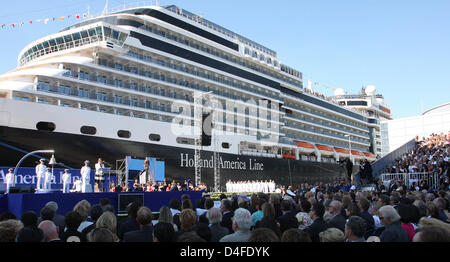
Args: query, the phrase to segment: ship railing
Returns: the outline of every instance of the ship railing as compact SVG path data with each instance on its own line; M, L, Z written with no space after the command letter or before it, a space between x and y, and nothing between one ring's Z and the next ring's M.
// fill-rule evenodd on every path
M385 173L381 174L381 179L386 188L390 188L389 187L391 181L397 182L395 181L402 181L404 185L406 185L409 190L413 184L413 183L417 183L419 186L422 181L426 181L429 187L435 189L439 189L439 175L434 172L418 172L416 173Z
M316 133L328 136L335 138L339 138L345 140L348 138L343 135L340 135L323 131L318 131L320 130L310 128L305 126L303 127L300 126L292 123L287 123L286 126L292 128L297 129L300 131L305 130L314 133ZM360 143L364 144L368 146L370 145L367 141L361 140L363 139L352 138L352 142L355 143Z
M362 136L364 135L349 130L338 127L335 125L330 124L326 123L321 123L309 119L296 116L292 115L285 115L286 118L292 118L296 119L310 123L318 125L323 126L326 128L329 128L345 132L346 133L351 133L355 135Z
M125 3L124 4L108 8L108 13L113 13L121 11L128 9L141 7L146 6L151 6L153 1L139 1L135 2Z
M294 86L302 89L303 87L302 85L288 79L285 79L275 74L265 70L261 67L256 67L251 64L241 63L239 60L231 59L227 56L222 54L222 52L215 52L209 49L205 49L200 46L191 44L192 42L187 43L180 38L176 38L172 37L168 34L156 29L152 29L145 26L139 28L149 32L180 43L215 56L224 59L228 61L248 68L256 71L260 73L268 75L277 79L288 83Z
M171 92L165 92L164 90L160 90L153 88L149 88L147 89L143 87L136 86L132 88L131 87L130 83L124 82L126 83L120 82L121 84L119 85L115 82L111 80L101 81L96 81L100 79L96 76L90 75L84 78L80 76L82 75L77 73L77 72L69 71L65 73L64 72L63 76L72 78L83 81L90 81L108 85L112 87L116 87L124 89L140 90L147 93L156 95L165 100L168 100L165 98L173 98L182 99L193 103L193 99L189 97L179 95L175 95ZM132 100L127 100L121 99L119 103L127 105L136 106L130 102ZM162 107L157 109L168 113L171 109ZM92 98L95 99L102 95L95 93ZM112 102L117 102L112 99L107 99L103 101ZM40 86L40 90L44 90L41 82L39 82ZM54 92L58 92L58 88L56 86Z
M258 91L257 89L253 89L245 85L240 85L234 82L220 78L194 70L192 70L186 67L181 67L174 64L166 63L164 61L158 60L154 61L153 58L150 62L148 59L145 59L141 56L136 57L135 53L127 53L126 55L135 59L141 60L147 63L154 64L158 66L161 66L179 71L190 74L194 76L206 79L226 85L236 88L245 90L246 91L275 99L280 101L280 97L267 92ZM228 98L237 99L238 97L234 95L228 95Z
M352 123L353 122L348 121L344 121L340 120L335 117L331 115L332 116L328 116L318 115L324 118L329 118L329 119L340 123L344 123L344 124L352 126L352 127L362 129L362 127L357 126ZM287 103L286 101L285 106L293 108L299 111L305 111L306 113L313 114L310 109L306 108L307 109L302 109L295 105L288 102ZM290 96L294 98L296 97L292 96Z
M40 57L48 54L66 50L94 43L101 41L102 41L102 37L95 36L91 36L83 39L73 40L69 42L57 44L53 46L50 46L41 50L38 50L33 52L29 55L22 58L19 65L23 65L28 62Z

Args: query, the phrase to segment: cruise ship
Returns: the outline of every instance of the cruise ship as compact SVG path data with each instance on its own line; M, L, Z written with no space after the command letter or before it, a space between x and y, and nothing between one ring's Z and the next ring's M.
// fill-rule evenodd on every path
M340 162L349 156L356 164L363 159L375 160L374 141L376 134L371 118L332 99L310 91L303 87L302 73L282 63L275 51L179 7L175 6L149 5L125 8L86 19L52 35L39 39L28 45L19 54L17 68L0 76L0 155L3 166L15 166L24 153L42 149L54 149L57 160L64 166L79 168L86 159L94 163L99 156L112 165L127 156L139 159L153 157L165 162L165 179L201 181L211 188L222 190L228 180L273 180L280 185L294 185L319 181L333 182L346 173ZM35 166L36 157L25 160L24 165Z
M385 103L383 95L376 93L376 87L372 85L369 85L362 88L358 94L348 94L341 88L336 89L333 96L331 98L338 103L343 106L350 108L359 112L367 117L369 122L369 127L370 133L373 137L371 139L371 146L370 151L374 152L377 158L384 156L382 150L384 138L386 135L381 133L381 121L393 120L392 119L390 107Z

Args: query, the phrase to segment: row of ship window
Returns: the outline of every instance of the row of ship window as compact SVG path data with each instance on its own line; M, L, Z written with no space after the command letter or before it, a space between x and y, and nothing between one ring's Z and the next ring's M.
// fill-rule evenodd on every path
M40 131L49 132L53 132L56 128L56 127L55 123L51 122L45 122L41 121L36 124L36 129ZM80 129L80 133L86 135L96 135L97 133L97 128L93 126L82 126ZM125 138L127 139L131 138L131 132L127 130L118 130L117 133L117 137L121 138ZM195 144L195 140L194 139L179 137L175 140L180 144ZM161 136L158 134L149 134L149 137L148 137L150 141L157 142L161 141ZM227 149L231 146L229 143L225 142L223 144L222 142L222 147Z
M109 95L105 92L97 91L98 92L93 92L86 88L75 88L61 84L57 87L55 86L51 86L48 82L44 82L39 80L37 84L37 89L43 91L48 91L57 92L64 95L75 95L86 98L91 99L96 99L102 101L111 102L128 105L136 107L144 107L152 110L152 101L140 101L136 98L127 98L125 94L121 95L113 94L115 95ZM154 88L146 87L144 91L147 93L152 93L163 96L174 98L184 99L190 102L193 102L193 98L187 95L180 95L175 92L171 91L166 92L163 88L159 90ZM170 106L166 106L164 103L159 103L159 108L163 111L170 111ZM264 117L268 120L271 120L271 114L267 113ZM250 114L250 109L245 107L245 114L248 115ZM259 117L259 111L256 112L256 117ZM237 108L234 108L234 112L237 112Z
M275 52L256 43L225 28L200 17L196 15L190 14L191 13L185 11L181 12L176 6L173 6L166 9L183 16L190 19L190 20L198 22L210 28L227 35L228 36L232 38L237 38L242 42L272 56L276 56Z
M140 28L158 35L191 47L210 54L215 56L248 68L253 70L275 78L284 81L301 88L304 86L283 76L280 76L276 74L263 69L261 66L254 65L245 61L243 61L232 56L229 56L223 53L215 51L214 49L206 48L202 45L198 45L195 41L190 41L183 38L185 37L177 37L170 33L170 34L156 28L146 25ZM285 72L296 76L302 79L301 73L293 74L290 70L289 72ZM278 62L275 59L273 66L278 67ZM257 52L253 51L255 52L257 58ZM247 51L250 52L250 50Z
M234 80L232 81L225 77L203 71L199 71L185 66L186 65L178 65L171 62L167 62L160 59L153 59L149 56L141 55L135 52L128 52L127 55L136 59L142 60L146 62L155 64L173 69L199 77L203 78L223 84L227 85L244 90L273 98L279 100L279 96L277 96L275 92L270 92L264 89L262 91L260 87L255 87L251 85L240 82ZM121 70L136 74L143 75L148 77L152 77L152 74L143 70L139 70L135 67L129 67L123 68L121 64L109 62L107 60L103 60L99 59L99 64L105 66L119 70ZM162 75L160 80L165 80L165 76ZM236 98L242 100L244 98Z
M128 35L124 33L114 30L108 27L102 26L104 27L99 26L97 27L88 29L58 37L43 41L33 46L26 51L25 51L20 60L20 65L22 65L36 57L39 57L47 54L80 46L92 43L98 41L103 41L103 36L107 40L111 41L120 45L125 41Z

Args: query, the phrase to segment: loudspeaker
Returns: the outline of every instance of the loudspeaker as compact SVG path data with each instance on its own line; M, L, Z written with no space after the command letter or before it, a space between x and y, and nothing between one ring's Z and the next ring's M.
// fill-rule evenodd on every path
M9 194L20 193L20 187L10 187L9 192Z
M211 123L212 118L211 114L205 114L205 112L202 116L202 131L201 142L202 146L211 146L211 139L212 121Z
M35 193L35 188L31 186L22 186L20 192L23 193Z

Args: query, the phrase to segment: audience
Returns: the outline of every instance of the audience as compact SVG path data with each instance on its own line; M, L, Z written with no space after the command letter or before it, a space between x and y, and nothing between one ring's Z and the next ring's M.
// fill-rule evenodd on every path
M82 200L76 204L73 210L74 211L81 215L82 221L78 229L79 233L80 232L87 227L92 224L94 223L90 221L88 221L89 213L91 207L90 203L86 200Z
M409 242L409 237L407 232L401 225L400 220L401 218L395 209L392 206L388 205L380 208L378 212L379 212L379 216L381 223L385 226L385 230L381 233L380 238L381 242Z
M334 228L329 228L319 233L319 238L320 242L344 242L345 238L344 234L340 229Z
M17 237L16 241L19 242L43 242L45 237L43 231L37 227L38 218L35 212L30 211L28 212L23 213L20 219L23 225L23 228L17 233Z
M59 237L59 232L58 228L53 221L49 220L44 220L39 224L38 228L42 230L44 234L44 242L61 242L61 240Z
M132 202L127 205L126 210L128 214L128 216L126 220L119 224L118 233L118 235L119 239L123 240L123 237L125 233L138 230L140 229L140 226L136 220L138 211L141 206L141 203L136 202Z
M89 242L116 242L115 238L116 239L117 238L111 231L106 228L95 228L88 234L87 238Z
M158 222L160 223L156 224L153 230L153 242L174 242L175 240L175 232L173 227L172 224L168 223Z
M152 223L153 217L152 213L150 209L144 206L145 207L140 207L137 213L137 219L136 217L137 222L140 226L140 230L133 231L127 232L124 235L123 242L153 242L153 225ZM168 224L172 221L170 216L170 220L166 219L170 222L159 222ZM168 214L171 214L169 209Z
M232 221L232 228L234 232L234 233L227 235L220 239L220 242L247 242L251 234L250 227L251 229L252 224L252 220L250 212L247 210L242 208L238 208L235 212Z
M287 230L282 234L281 241L282 242L312 242L311 238L310 238L309 234L302 230L292 228Z
M251 234L248 240L248 242L262 242L260 243L267 242L279 242L280 240L280 238L275 234L273 230L266 228L257 228L251 232Z
M71 211L66 214L65 218L66 230L61 234L61 238L62 242L87 242L86 235L78 231L78 229L83 220L83 218L78 212L74 211Z
M18 234L19 232L23 227L23 223L20 221L16 219L7 219L9 220L4 220L0 222L0 242L15 242Z
M367 221L364 219L358 216L351 216L345 225L345 238L346 238L348 242L366 242L365 238L364 237L366 233L367 227Z
M311 212L310 210L310 215L313 220L313 223L308 227L305 230L310 236L313 242L320 242L319 235L320 232L324 231L329 228L329 225L323 220L323 216L325 211L325 209L323 205L319 203L315 203L312 207Z
M221 226L222 216L222 215L219 209L215 207L211 208L207 211L206 216L210 224L211 236L210 242L218 242L221 238L230 233L228 229L228 228Z
M81 232L86 235L92 230L96 227L96 222L98 219L103 213L104 212L102 207L98 204L91 206L90 216L93 223L82 230Z
M303 184L291 188L278 185L275 193L256 193L251 195L250 199L244 195L233 194L230 201L225 194L220 194L220 208L215 208L213 198L206 194L195 208L188 194L181 196L181 209L179 199L171 199L169 205L160 207L158 222L154 225L152 211L140 203L130 203L127 207L128 217L117 226L118 218L109 199L102 199L99 204L92 205L86 200L79 201L65 217L57 214L58 204L52 200L40 209L40 218L33 212L22 213L20 220L11 212L0 213L0 242L117 242L121 240L125 242L375 242L449 242L450 233L449 208L449 163L450 143L445 135L434 135L420 142L414 150L398 159L385 170L390 173L419 172L432 172L439 175L439 188L428 180L418 181L412 186L393 180L386 187L379 181L373 191L365 192L339 181L331 183Z
M105 228L109 230L113 235L115 243L119 241L119 238L117 236L117 219L115 215L111 212L109 211L105 211L98 219L96 222L96 228Z
M232 223L233 225L232 218L234 216L234 212L232 211L231 210L231 201L227 199L222 199L221 202L220 209L222 213L222 217L221 226L222 226L228 229L230 233L233 232Z

